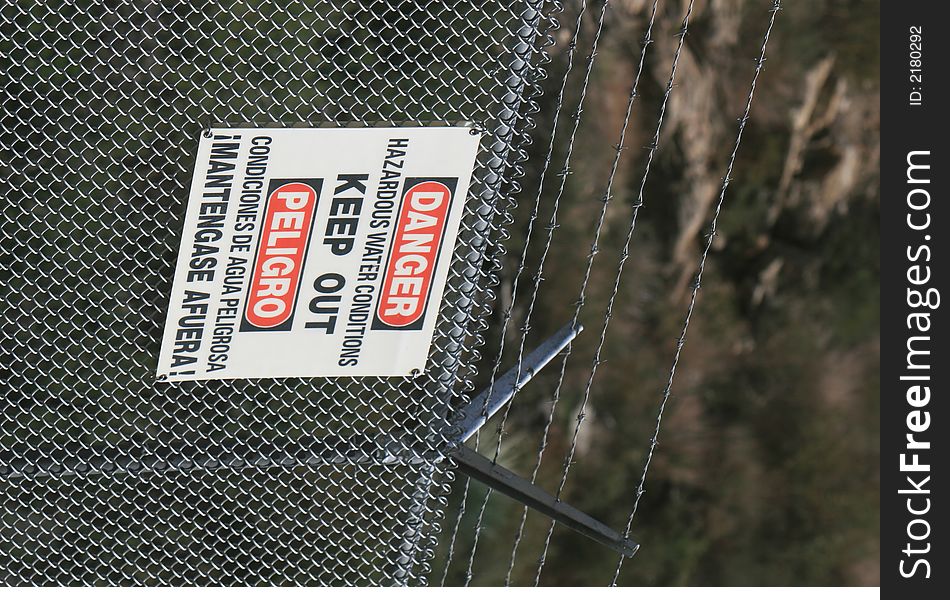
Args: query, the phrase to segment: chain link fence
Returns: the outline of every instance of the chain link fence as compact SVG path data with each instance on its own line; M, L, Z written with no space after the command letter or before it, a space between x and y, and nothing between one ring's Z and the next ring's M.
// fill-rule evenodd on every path
M5 197L2 209L2 421L0 425L0 579L5 585L425 584L451 475L440 461L452 430L452 409L468 399L509 222L547 45L559 4L537 0L427 3L379 1L261 0L68 0L61 2L10 0L0 8L0 44L4 84L0 94L0 175ZM168 385L154 382L155 365L198 138L207 126L224 124L339 125L464 122L486 128L426 373L416 378L220 381Z

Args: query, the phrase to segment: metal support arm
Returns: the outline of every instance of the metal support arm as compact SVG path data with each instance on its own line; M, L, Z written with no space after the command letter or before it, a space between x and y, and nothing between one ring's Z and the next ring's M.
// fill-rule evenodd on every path
M639 545L606 525L568 504L557 499L553 496L525 479L492 462L487 458L467 447L462 446L452 454L460 471L473 478L580 533L628 557L632 557L637 550Z
M546 340L519 364L500 377L486 390L480 394L465 408L461 423L457 449L451 453L461 471L469 476L584 535L617 551L628 557L632 556L640 545L572 506L559 500L533 483L511 472L464 445L466 441L515 395L529 380L567 346L582 329L568 324Z

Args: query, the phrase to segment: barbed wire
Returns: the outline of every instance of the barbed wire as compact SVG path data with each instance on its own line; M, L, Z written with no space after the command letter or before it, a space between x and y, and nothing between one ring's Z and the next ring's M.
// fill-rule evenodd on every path
M766 59L766 49L775 21L776 15L781 9L781 0L773 0L768 25L763 37L752 80L742 116L738 119L739 125L735 141L722 184L696 274L683 324L677 342L668 378L659 407L654 431L636 492L635 500L624 530L625 535L629 535L644 489L645 480L654 455L665 409L670 397L677 368L686 339L687 332L695 307L709 252L717 232L718 221L724 201L726 192L732 177L735 162L745 127L748 121L757 81ZM616 586L625 557L620 555L610 586Z
M629 247L635 230L640 209L644 202L644 191L654 157L658 148L660 135L670 95L674 86L675 77L687 33L694 0L690 0L680 29L677 34L678 40L671 67L667 84L661 104L657 124L648 152L636 200L634 204L630 223L621 253L613 288L605 311L599 339L591 366L591 370L580 406L569 449L565 459L561 478L555 496L559 501L566 484L576 448L579 433L586 416L584 412L587 406L606 336L612 314L613 305L618 294L624 266L629 255ZM534 584L538 585L543 570L556 522L552 521L548 529L539 559Z
M596 31L591 43L591 49L586 61L582 84L575 111L571 114L572 128L567 143L566 153L561 170L556 174L560 179L559 187L553 202L545 243L533 283L533 288L520 339L516 369L517 374L516 381L520 378L523 366L525 342L543 273L544 264L551 246L557 223L558 208L563 195L570 170L570 165L590 78L595 60L609 0L605 0L597 19ZM555 144L555 133L563 99L572 66L578 39L587 5L586 0L582 0L572 40L569 46L569 64L563 78L552 125L552 136L540 178L538 190L531 215L532 221L536 219L543 193L543 184L552 160ZM464 584L469 585L484 515L492 490L488 488L480 506L474 528L473 542ZM514 395L505 406L497 430L496 443L492 459L496 463L500 453L505 426L514 400ZM526 261L529 242L526 238L522 254L521 272ZM509 318L515 302L513 286L513 297L506 314ZM499 353L495 366L499 366L501 357ZM503 328L501 342L503 347L505 332ZM515 395L519 389L514 388Z
M611 196L612 187L624 146L625 137L635 100L639 96L637 91L645 62L647 49L652 42L652 32L655 21L658 0L654 0L651 6L650 14L643 40L637 69L626 106L623 123L613 159L601 208L595 228L595 241L589 254L581 290L581 295L576 305L571 324L572 328L577 328L580 311L584 303L584 293L591 273L594 257L597 253L597 245ZM535 484L539 472L549 432L557 406L558 394L555 394L551 409L546 419L542 434L542 440L532 472L530 480ZM505 580L505 584L509 585L526 523L528 509L526 505L523 509L513 543ZM572 350L569 343L562 366L566 363L567 357Z
M521 144L521 161L527 161L527 155L522 148L529 146L531 141L526 132L536 126L533 116L541 110L535 99L544 93L539 84L547 75L543 67L551 61L547 48L554 46L556 41L551 33L560 27L557 17L563 10L563 3L554 1L546 16L547 23L539 32L539 37L543 40L537 49L539 55L533 68L534 77L529 86L532 91L525 96L530 108L524 115L527 121L524 125L523 140ZM440 581L440 586L444 586L454 557L456 541L466 509L467 500L470 490L470 479L466 477L448 544L445 562ZM517 293L517 282L525 267L525 256L523 252L517 271L511 304L506 312L500 340L500 346L491 372L489 389L481 410L482 416L487 417L488 403L495 385L504 348L505 335L510 317L510 307ZM491 302L489 298L479 307L483 313L482 320L486 320L491 311ZM488 240L496 249L503 253L503 240ZM502 271L501 260L495 256L493 274ZM509 212L517 206L512 198L506 215L509 223L514 221ZM528 238L536 216L536 210L531 216L528 226ZM476 450L479 444L480 430L475 430L474 443ZM520 191L521 187L517 185L509 189L509 197ZM471 375L465 380L466 384L475 374L474 365L470 365ZM523 169L518 172L518 180L524 175ZM500 283L495 275L494 284ZM565 78L570 71L570 63ZM552 131L552 147L554 142Z

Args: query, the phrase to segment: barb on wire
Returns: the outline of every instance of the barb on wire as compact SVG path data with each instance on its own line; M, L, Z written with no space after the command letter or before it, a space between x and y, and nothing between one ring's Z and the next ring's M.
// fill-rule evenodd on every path
M640 208L643 204L645 187L658 146L669 99L674 85L675 77L685 40L693 7L693 0L690 0L680 29L677 35L678 39L654 134L648 152L630 222L618 264L615 280L605 311L600 335L579 410L569 449L565 459L561 479L555 495L559 500L567 481L576 448L579 433L585 418L585 410L587 406L608 329L615 300L618 294L624 267L629 254L629 249L636 226ZM556 523L552 521L548 529L538 562L534 584L539 584ZM559 391L564 374L562 369L562 377L558 384Z
M645 62L647 50L652 42L652 32L655 21L658 0L654 0L651 7L650 14L643 39L637 70L629 94L618 142L614 147L615 152L608 177L600 213L595 229L595 241L588 259L580 297L572 319L572 326L577 327L580 311L584 303L584 295L591 271L597 244L611 196L612 186L618 169L621 156L625 148L624 143L632 112L634 102L638 96L638 89ZM505 580L505 584L509 586L526 522L528 509L524 506L513 543ZM549 431L556 408L558 394L555 394L554 403L543 428L542 441L530 479L532 483L536 482ZM562 362L561 379L564 374L564 363ZM569 344L566 352L572 351Z
M670 397L676 371L686 339L687 332L695 307L709 252L717 232L718 221L724 201L726 192L732 177L735 162L745 127L748 121L758 77L764 65L767 45L774 25L777 13L781 10L781 0L773 0L768 25L764 34L743 113L738 120L738 130L727 167L699 263L682 327L678 338L667 381L658 410L653 434L648 452L636 491L634 503L625 527L625 535L629 535L644 489L645 480L655 451L665 409ZM610 586L616 586L625 558L620 555Z
M466 503L469 492L471 479L466 476L459 505L453 525L448 545L447 553L443 570L440 580L440 588L445 586L449 570L452 563L457 537L466 508Z

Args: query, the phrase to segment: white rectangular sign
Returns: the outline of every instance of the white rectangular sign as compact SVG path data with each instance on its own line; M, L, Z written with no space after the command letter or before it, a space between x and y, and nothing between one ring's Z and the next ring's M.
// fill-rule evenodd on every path
M332 376L408 376L424 370L480 140L468 127L258 128L213 129L200 141L158 364L158 379L170 381L214 379Z

